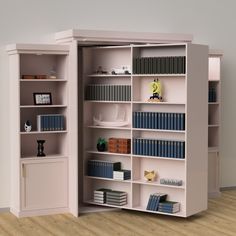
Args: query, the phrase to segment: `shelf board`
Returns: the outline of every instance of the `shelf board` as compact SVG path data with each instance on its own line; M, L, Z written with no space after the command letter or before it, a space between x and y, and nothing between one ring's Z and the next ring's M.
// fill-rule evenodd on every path
M123 156L130 157L131 157L131 154L116 153L106 152L101 152L94 150L87 150L86 153L95 154L110 155L121 156L125 157Z
M217 124L212 124L207 126L210 128L216 128L220 126Z
M20 79L20 82L66 82L69 80L63 79Z
M85 128L100 129L107 129L122 130L131 130L131 127L124 126L120 127L116 127L108 126L110 127L106 126L96 126L90 125L92 126L86 126Z
M218 79L211 79L207 81L211 82L220 82L220 80Z
M172 133L183 133L184 135L185 131L186 130L171 130L157 129L152 129L138 128L132 128L132 130L137 131L144 131L153 132L157 132Z
M132 74L133 77L169 77L167 78L174 77L184 77L187 75L185 74Z
M217 102L208 102L208 105L219 105L221 103Z
M26 132L24 131L19 133L23 135L27 135L42 134L52 134L63 133L67 133L67 130L63 130L59 131L35 131Z
M66 105L20 105L20 108L65 108L68 106Z
M118 182L131 183L131 180L118 180L110 178L99 177L93 176L85 176L86 178L91 179L101 180L110 181Z
M96 78L131 78L131 74L119 74L115 75L111 74L90 74L92 75L88 75L87 77Z
M208 152L219 152L219 147L217 146L213 147L208 147Z
M111 101L97 100L84 100L84 102L89 103L112 103L117 104L117 103L121 104L125 103L123 104L131 104L131 101Z
M132 209L130 205L129 204L121 206L113 205L98 203L97 203L92 200L88 200L83 202L86 203L90 204L103 206L108 207L120 208L125 209Z
M175 216L184 217L180 212L174 213L168 213L157 211L146 210L146 208L141 206L135 206L131 209L134 210L145 212L151 213L164 215L168 215Z
M140 104L155 105L185 105L185 103L181 103L167 102L161 102L157 103L156 101L156 103L154 102L140 101L132 101L133 104Z
M169 188L181 189L185 189L185 188L184 186L180 186L168 185L160 184L160 183L156 181L150 182L148 182L144 180L133 180L132 183L137 184L147 185L156 186L164 187Z
M184 162L185 160L186 159L177 158L163 157L148 156L140 155L133 154L132 156L136 158L147 158L161 160L165 160L176 161L180 161Z
M52 154L50 155L46 155L45 157L29 156L23 156L19 159L22 161L31 160L41 160L56 159L67 158L67 157L66 155L56 154Z

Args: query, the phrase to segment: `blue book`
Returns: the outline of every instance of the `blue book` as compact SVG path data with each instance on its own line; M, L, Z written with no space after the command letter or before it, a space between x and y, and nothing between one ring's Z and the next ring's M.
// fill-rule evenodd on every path
M167 157L168 157L168 141L164 141L164 148L165 152L164 150L164 156Z
M161 129L161 113L158 113L158 129Z
M184 159L185 158L184 155L184 147L185 149L184 145L185 147L184 142L181 142L180 145L180 158Z
M151 156L152 144L151 140L152 142L152 140L149 139L148 141L149 145L147 146L149 146L148 151L148 155Z
M141 155L140 152L140 138L138 138L137 141L137 153L135 154L140 155Z
M155 129L155 114L157 113L152 112L150 113L151 119L151 127L149 128L154 129Z
M177 124L176 126L177 121L176 123L177 119L177 115L175 112L173 115L173 130L177 130Z
M177 141L177 151L176 149L177 154L177 158L180 158L180 143L181 142Z
M157 211L158 209L159 204L160 200L160 196L155 196L155 204L153 210L153 211Z
M144 155L143 152L144 140L142 139L140 139L140 155Z
M178 112L176 115L176 129L179 130L180 130L180 115Z
M170 141L170 150L171 148L170 153L170 157L172 157L173 159L174 155L174 150L173 141Z
M61 130L64 130L64 116L61 115L60 118L61 118L60 121L61 122L60 125Z
M177 156L177 150L176 145L176 141L173 141L173 158L176 158Z
M161 157L161 153L162 155L161 150L161 140L156 141L158 142L158 157Z
M155 156L155 141L153 140L151 140L151 156Z
M158 154L158 140L154 140L154 156L156 156L157 158Z
M143 112L141 112L141 122L142 120L141 124L141 128L145 128L145 113Z
M180 130L185 130L185 115L183 112L180 117L181 122L180 123Z
M147 139L145 139L145 144L146 154L144 155L148 155L149 144Z
M154 114L154 129L158 129L158 114L156 111Z
M168 124L167 113L164 113L164 129L168 129Z
M136 128L136 112L133 112L133 121L132 119L133 124L133 128Z
M170 130L171 130L171 113L167 113L167 122L168 120L167 124L168 122L167 129Z
M151 200L152 202L152 195L150 195L146 209L146 210L150 210Z
M143 155L147 155L147 149L146 146L147 148L146 144L147 140L145 138L143 141Z
M140 128L140 112L137 112L137 121L136 128Z
M133 154L136 154L136 147L137 143L136 139L133 139Z
M164 120L164 113L160 113L161 117L161 123L160 127L161 125L160 129L164 129L165 125Z
M155 206L155 196L154 195L150 195L152 196L150 207L149 211L150 209L152 212Z
M171 141L167 141L167 156L170 157L171 157Z

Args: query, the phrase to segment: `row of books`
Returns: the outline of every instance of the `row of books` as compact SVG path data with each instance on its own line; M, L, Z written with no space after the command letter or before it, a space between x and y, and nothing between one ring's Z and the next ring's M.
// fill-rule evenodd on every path
M184 56L170 56L166 57L146 57L134 58L133 63L133 73L136 74L184 74L186 69L186 57Z
M133 141L133 153L137 155L151 156L162 157L175 158L179 158L184 159L185 157L185 142L183 141L178 141L162 140L150 139L138 138L134 138Z
M101 188L103 189L100 189L94 190L94 202L97 203L104 204L115 205L119 206L126 205L127 203L127 193L122 191L117 191L109 189Z
M106 161L100 160L89 160L88 163L88 168L87 170L88 176L102 177L105 178L113 178L113 171L116 171L121 170L121 162Z
M117 171L113 171L113 179L118 180L127 180L131 179L131 170L119 170Z
M163 193L155 193L150 195L146 209L152 211L158 211L168 213L172 213L170 214L176 213L180 211L180 204L179 202L169 201L165 200L167 199L167 194Z
M58 131L63 130L65 129L64 124L64 115L60 114L46 114L42 115L37 115L37 130L40 131Z
M185 130L185 114L183 113L166 113L152 112L148 112L136 111L138 112L133 112L133 127L135 128L156 129L177 130Z
M214 85L209 85L208 97L208 101L211 102L216 102L217 100L217 95L216 86Z
M86 88L85 99L88 100L96 100L115 101L131 101L131 86L129 85L119 85L101 84L88 84Z

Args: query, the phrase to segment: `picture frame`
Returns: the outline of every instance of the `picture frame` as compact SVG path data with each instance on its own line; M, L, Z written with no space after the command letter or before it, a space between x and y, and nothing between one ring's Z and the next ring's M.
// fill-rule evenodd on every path
M52 105L52 97L51 93L33 93L34 103L34 105Z

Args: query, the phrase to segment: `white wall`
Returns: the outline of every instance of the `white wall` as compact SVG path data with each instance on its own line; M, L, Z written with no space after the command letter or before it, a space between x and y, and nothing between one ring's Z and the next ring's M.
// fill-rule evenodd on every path
M8 106L13 104L8 104L8 95L7 58L4 48L6 44L17 42L53 42L53 34L55 32L72 28L113 30L159 32L174 33L189 33L194 35L194 41L198 43L208 44L213 48L222 49L224 52L222 77L223 77L222 89L223 103L222 125L221 170L222 174L221 181L221 186L236 186L236 160L235 156L236 150L236 127L235 123L236 117L236 110L234 106L236 99L235 86L236 88L236 74L235 57L236 47L235 40L236 36L235 25L236 16L235 18L236 1L232 0L219 1L211 0L115 0L42 0L38 1L34 0L0 0L0 108L1 106L0 124L0 208L9 206L10 163L8 145L9 147L8 125Z

